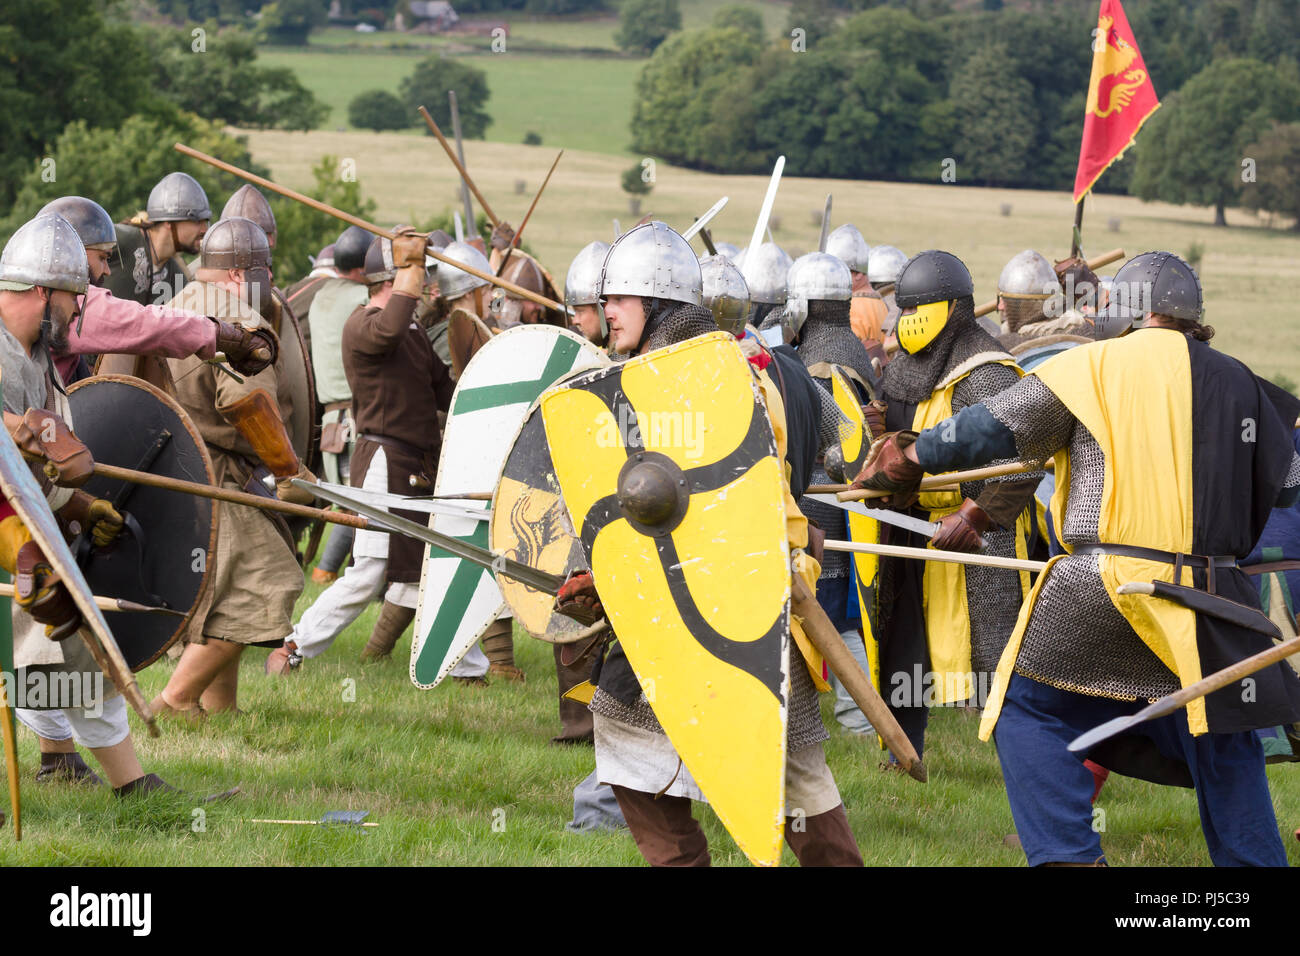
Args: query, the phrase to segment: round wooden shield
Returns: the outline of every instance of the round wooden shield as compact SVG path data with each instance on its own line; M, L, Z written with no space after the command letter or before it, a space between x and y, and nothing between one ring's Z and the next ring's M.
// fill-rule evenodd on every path
M571 571L586 567L586 561L563 502L555 475L540 409L536 405L527 416L508 455L495 494L489 528L489 547L496 553L563 578ZM567 616L553 612L554 597L500 574L495 580L516 621L533 636L552 643L566 643L585 629L582 625Z
M542 392L568 373L610 363L600 349L565 328L525 324L493 336L474 355L458 379L446 423L434 493L440 495L494 492L513 440L530 408ZM410 672L413 683L422 688L433 688L450 672L493 620L507 607L492 572L438 550L426 546L413 640ZM430 527L486 548L488 542L488 521L444 515L430 515ZM489 502L465 502L470 506L481 505L486 519Z
M94 594L174 609L186 616L105 611L105 617L131 669L138 671L159 658L183 633L206 590L216 540L217 518L212 500L187 494L95 476L81 489L98 498L107 498L128 520L119 539L106 549L92 547L84 534L72 542L72 552ZM98 462L203 484L216 484L205 444L188 416L173 398L141 380L127 376L107 376L84 379L67 390L74 430Z
M315 386L311 360L299 322L277 289L275 294L281 305L282 317L279 330L280 354L278 373L284 375L288 382L293 404L290 420L285 424L295 451L302 462L311 466L315 442L313 438L317 423Z

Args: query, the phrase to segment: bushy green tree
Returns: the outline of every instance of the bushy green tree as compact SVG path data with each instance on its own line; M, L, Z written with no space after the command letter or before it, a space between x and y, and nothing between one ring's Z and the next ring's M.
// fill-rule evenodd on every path
M408 110L413 123L424 125L416 112L419 106L425 106L446 135L450 136L452 131L448 91L455 91L463 137L471 139L481 139L492 121L485 108L490 95L485 72L460 61L433 55L420 61L411 76L403 80L400 86L400 96Z
M142 33L127 23L108 19L101 4L76 0L23 0L0 4L0 147L0 209L8 209L23 178L46 154L46 149L69 123L80 119L88 125L113 129L135 113L165 111L165 105L153 94L149 50Z
M291 69L258 66L255 35L239 28L218 31L215 23L207 24L201 42L188 30L161 29L150 35L154 67L154 88L159 94L186 111L234 125L256 128L313 129L321 124L330 111L298 79Z
M733 27L679 33L660 46L640 74L632 124L633 148L705 168L726 168L732 157L719 155L717 147L708 141L717 133L714 108L724 102L732 110L749 115L749 95L737 96L727 90L750 73L745 69L757 61L762 48L752 35Z
M622 49L630 52L646 54L653 53L673 32L681 29L681 14L678 0L625 0L620 9L620 26L614 37L615 43Z
M958 161L958 180L997 185L1019 184L1029 178L1035 157L1033 150L1038 125L1033 102L1033 89L1025 78L1007 75L1008 52L1005 46L993 45L979 49L954 76L950 96L953 107L957 138L951 144L952 154Z
M311 270L310 258L326 245L336 240L347 224L293 200L277 196L269 196L277 223L277 243L274 253L275 282L284 288ZM308 194L336 208L368 220L374 220L376 202L362 197L360 184L355 178L342 175L338 158L326 155L312 169L314 185Z
M411 114L397 96L385 90L371 90L360 93L349 102L348 113L350 125L358 128L379 131L409 128L412 124Z
M327 19L328 5L320 0L276 0L262 9L260 27L271 43L289 45L306 45L311 30L324 25Z
M1131 188L1140 198L1181 204L1214 205L1216 225L1226 225L1225 206L1238 200L1243 191L1242 164L1246 148L1275 120L1285 122L1300 119L1300 85L1293 68L1275 67L1245 57L1213 61L1180 90L1166 97L1162 106L1143 127Z
M645 178L645 168L639 162L625 169L621 175L620 181L622 190L632 196L640 196L648 194L653 188L653 184Z
M1253 165L1253 180L1242 184L1241 204L1252 210L1269 212L1292 218L1291 228L1300 232L1300 123L1275 124L1245 149L1246 157Z
M789 9L785 30L787 36L794 36L796 31L801 31L805 50L814 49L818 43L832 34L835 28L835 15L829 0L795 0Z
M172 147L177 140L240 167L266 176L268 171L252 162L245 139L226 135L219 124L184 113L174 122L155 121L136 116L114 129L89 127L83 119L72 122L56 139L50 157L53 165L30 170L20 181L8 215L0 223L3 240L53 198L69 195L83 195L101 204L119 222L143 209L150 190L166 174L180 169L194 176L204 188L216 215L228 197L244 181L176 152Z
M750 37L757 45L763 45L765 38L765 26L761 15L754 7L735 4L720 8L714 15L710 25L717 29L735 28Z

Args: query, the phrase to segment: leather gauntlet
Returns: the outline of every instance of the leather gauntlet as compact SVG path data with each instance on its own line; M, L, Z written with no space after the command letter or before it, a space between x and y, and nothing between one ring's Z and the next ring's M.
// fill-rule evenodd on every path
M19 448L34 456L45 459L43 469L47 477L56 485L64 487L78 487L86 482L93 474L94 462L91 453L59 416L45 409L29 408L12 436Z

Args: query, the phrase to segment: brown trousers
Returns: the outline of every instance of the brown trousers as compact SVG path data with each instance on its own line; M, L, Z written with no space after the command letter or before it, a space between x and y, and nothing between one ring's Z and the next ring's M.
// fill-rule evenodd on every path
M685 797L666 796L656 797L652 794L613 785L613 790L624 817L642 855L653 866L709 866L711 862L706 836L691 813L691 801ZM786 841L802 866L862 867L863 862L842 803L828 812L801 819L787 816L784 831Z

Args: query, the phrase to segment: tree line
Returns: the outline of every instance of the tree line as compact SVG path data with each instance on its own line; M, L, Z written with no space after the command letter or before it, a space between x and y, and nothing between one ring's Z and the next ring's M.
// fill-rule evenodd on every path
M633 148L675 163L717 172L763 173L784 153L788 175L961 183L1060 190L1072 187L1091 66L1096 3L1065 1L1026 8L955 10L936 0L876 6L847 16L826 0L800 0L790 9L785 36L770 37L752 8L722 8L707 29L671 33L657 47L640 76L631 127ZM1300 118L1300 5L1288 0L1131 0L1124 6L1163 105L1140 133L1137 146L1097 183L1101 191L1131 191L1143 198L1214 205L1222 222L1224 207L1238 202L1291 216L1300 210L1300 182L1293 182Z

